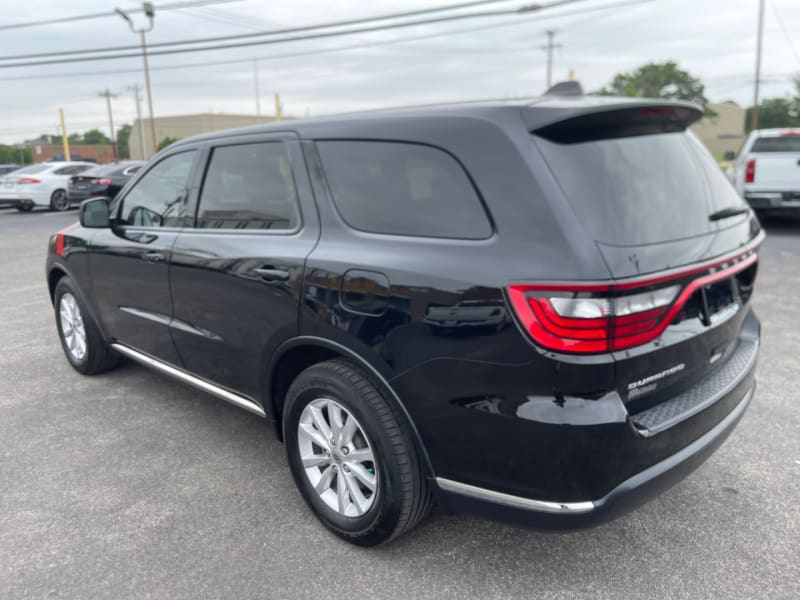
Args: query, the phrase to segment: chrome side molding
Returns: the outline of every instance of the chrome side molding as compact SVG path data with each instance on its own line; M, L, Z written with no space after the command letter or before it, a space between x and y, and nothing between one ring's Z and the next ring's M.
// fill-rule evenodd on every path
M511 507L526 510L550 513L571 514L581 514L593 511L596 505L591 501L560 503L526 498L495 491L455 481L443 478L437 477L435 482L442 490L477 499Z
M159 360L142 353L127 346L117 343L112 343L111 347L116 351L144 365L217 397L241 408L262 417L266 416L264 410L251 399L239 395L188 373Z

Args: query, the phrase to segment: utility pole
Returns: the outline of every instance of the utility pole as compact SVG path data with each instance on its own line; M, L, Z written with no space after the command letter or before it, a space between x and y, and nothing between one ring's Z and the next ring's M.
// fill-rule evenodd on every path
M113 120L111 102L111 98L115 98L119 95L112 94L108 88L103 91L98 93L98 96L106 98L108 116L109 120L109 125L111 134L112 150L113 157L115 161L119 159L116 144L116 138Z
M133 92L135 100L137 119L139 126L139 131L141 159L146 161L145 138L145 132L143 120L142 120L140 103L141 99L139 94L140 90L140 86L136 84L133 86L128 86L127 89ZM130 147L130 141L129 143L129 149Z
M68 163L71 159L68 136L66 128L63 108L59 108L60 126L62 139L62 143L64 150L64 158Z
M261 116L261 107L260 90L258 68L258 60L253 58L254 78L255 92L256 108L256 112L257 116Z
M148 27L138 29L134 27L132 19L120 8L115 8L115 12L121 16L128 24L131 31L140 35L147 97L152 143L152 149L153 153L157 152L157 146L156 133L152 102L152 97L149 73L146 42L145 34L153 29L155 10L152 2L142 2L143 10L148 19L149 23Z
M282 121L282 108L280 98L280 94L276 92L274 96L275 106L275 121Z
M562 47L562 45L554 43L555 30L547 30L546 33L548 40L547 44L539 47L547 52L547 72L546 81L548 90L552 85L552 73L553 49Z
M759 0L759 11L757 37L756 59L754 89L754 100L751 115L751 130L758 130L759 104L759 93L762 47L764 11L765 0Z

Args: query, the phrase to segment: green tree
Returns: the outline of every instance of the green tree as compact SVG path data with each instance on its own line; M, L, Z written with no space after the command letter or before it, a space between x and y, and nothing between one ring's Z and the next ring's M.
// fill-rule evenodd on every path
M20 151L19 147L15 146L0 144L0 164L20 164L24 161L25 164L29 164L33 162L33 156L31 148L27 147Z
M125 159L130 158L129 143L132 127L130 124L124 124L117 130L116 137L118 158Z
M82 135L77 133L73 133L68 135L68 140L70 144L79 144L83 143L83 137Z
M765 98L759 104L758 129L789 127L800 127L800 74L793 79L795 89L793 95L786 95L785 97ZM752 107L748 107L745 117L745 126L747 131L751 131Z
M179 140L178 139L178 138L171 137L167 136L168 137L163 138L159 144L158 145L157 150L159 151L165 148L171 144Z
M110 144L111 140L102 132L98 129L92 129L83 133L83 143L93 145L97 145Z
M693 102L701 106L708 117L717 114L708 107L708 100L705 94L705 86L700 80L682 69L673 60L661 63L648 63L629 73L625 72L616 75L609 86L603 88L595 93L604 95L673 99Z

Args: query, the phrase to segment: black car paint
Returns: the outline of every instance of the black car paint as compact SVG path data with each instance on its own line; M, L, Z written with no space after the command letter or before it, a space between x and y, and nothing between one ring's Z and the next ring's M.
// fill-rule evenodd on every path
M737 313L700 338L686 340L687 330L699 325L686 320L670 326L656 342L621 352L581 356L548 352L529 341L509 309L504 290L509 283L565 281L611 281L612 272L630 277L697 263L758 244L763 237L753 216L738 217L708 236L649 247L611 248L601 254L562 202L547 201L560 196L558 185L537 155L517 107L306 122L243 130L224 136L210 134L170 146L160 157L192 147L200 150L185 205L182 228L147 230L119 226L106 230L73 229L65 234L64 258L49 252L47 267L51 282L61 268L75 279L107 336L254 399L279 422L281 388L275 383L288 352L319 349L348 356L368 372L408 417L427 460L429 477L442 477L523 497L564 502L599 500L648 468L663 482L671 457L714 428L753 392L753 370L743 374L735 389L713 405L662 434L649 438L637 432L628 413L625 384L683 362L699 365L744 336L759 337L759 324L746 301ZM343 222L332 203L313 141L329 139L401 140L442 148L460 160L487 206L495 234L484 240L456 240L397 236L354 231ZM225 142L279 138L290 148L302 219L298 231L281 234L190 230L209 147ZM430 306L453 306L474 300L497 304L505 312L499 326L442 329L423 322ZM703 378L703 368L691 368L659 386L655 398L676 393ZM497 516L495 506L439 491L443 504ZM265 282L253 270L262 266L288 273L286 279ZM548 521L560 527L594 523L592 516ZM118 310L126 303L165 318L143 318ZM522 111L526 121L543 119ZM159 252L164 260L146 259Z
M71 204L75 204L92 197L104 197L111 201L136 174L143 162L137 161L127 161L129 162L113 163L94 168L87 172L71 177L68 192L68 197ZM109 184L96 183L93 181L104 178L111 179ZM111 171L103 174L94 174L100 169Z

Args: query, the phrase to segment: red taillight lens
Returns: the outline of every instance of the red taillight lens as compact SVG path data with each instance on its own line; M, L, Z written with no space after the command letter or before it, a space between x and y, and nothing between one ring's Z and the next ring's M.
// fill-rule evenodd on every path
M107 186L111 185L112 181L110 178L102 178L100 179L94 179L90 182L94 185L102 185Z
M22 177L17 180L18 185L19 184L38 184L42 182L38 179L30 177Z
M666 328L688 299L698 288L729 277L753 264L758 258L752 250L722 264L638 282L601 285L560 285L556 286L512 285L508 287L509 300L524 329L539 345L552 350L574 353L597 353L626 349L655 340ZM693 275L697 278L687 283L675 283L684 280Z
M755 178L756 166L756 159L751 159L746 163L745 178L745 183L754 183Z

